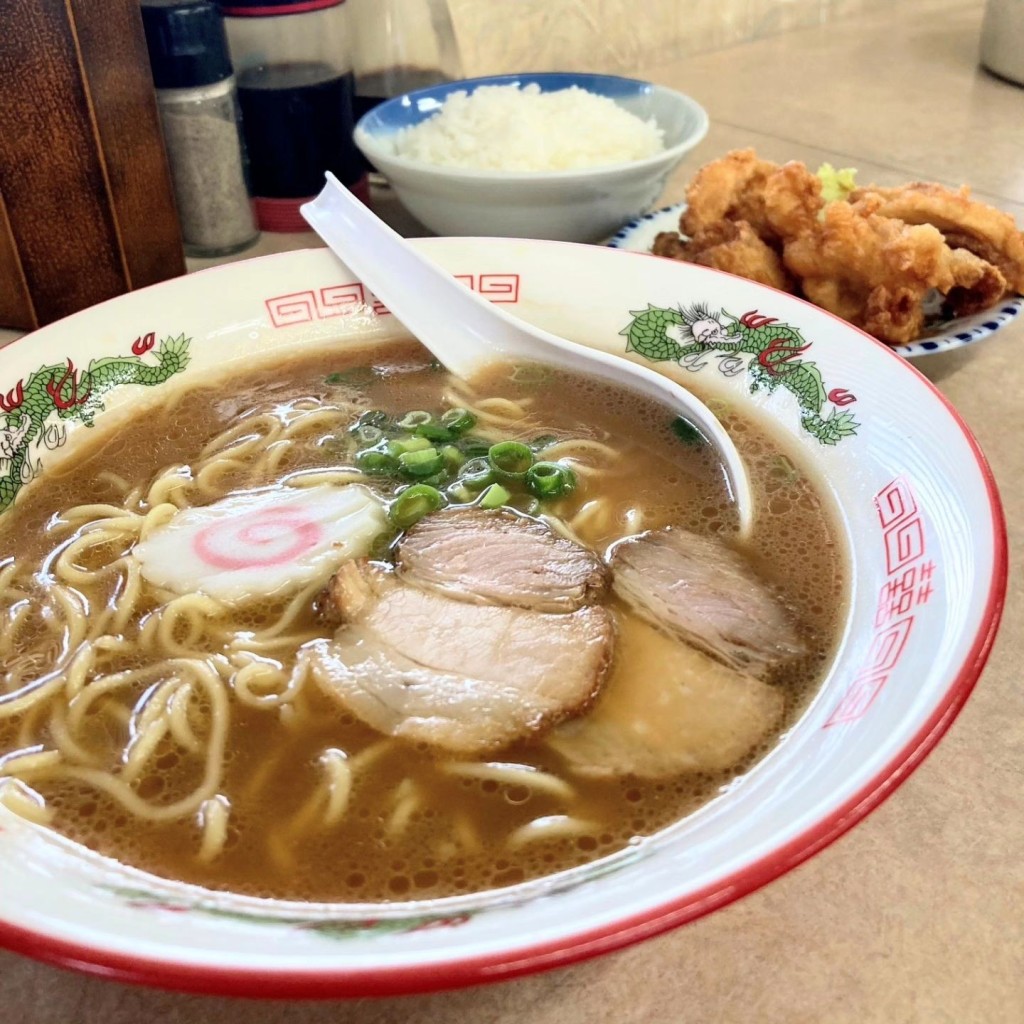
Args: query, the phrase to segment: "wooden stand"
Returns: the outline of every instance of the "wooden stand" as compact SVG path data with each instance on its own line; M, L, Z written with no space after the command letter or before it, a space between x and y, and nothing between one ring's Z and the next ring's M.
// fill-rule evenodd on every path
M61 3L41 3L37 0L0 0L0 281L0 325L33 329L110 297L184 273L184 257L137 0L67 0Z

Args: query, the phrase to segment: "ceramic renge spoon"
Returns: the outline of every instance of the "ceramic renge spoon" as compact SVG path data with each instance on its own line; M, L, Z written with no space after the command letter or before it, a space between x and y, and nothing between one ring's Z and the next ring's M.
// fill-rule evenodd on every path
M690 423L715 447L722 461L738 514L740 540L749 538L753 519L753 499L745 466L730 437L708 407L685 388L658 373L615 355L607 354L564 339L518 319L479 296L424 256L381 220L328 171L325 187L316 198L300 207L305 219L337 256L347 265L389 310L451 373L466 380L494 361L524 360L591 375L623 386L657 400Z

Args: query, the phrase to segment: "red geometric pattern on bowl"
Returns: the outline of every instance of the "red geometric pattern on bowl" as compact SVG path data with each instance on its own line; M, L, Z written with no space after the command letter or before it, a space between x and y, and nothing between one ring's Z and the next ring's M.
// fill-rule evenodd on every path
M283 327L322 320L356 312L367 303L369 297L375 315L389 315L389 310L360 283L354 282L297 292L266 298L265 305L274 327ZM513 304L519 302L520 274L493 272L476 274L454 275L471 289L494 303Z
M935 592L935 563L926 558L926 541L922 517L916 499L908 482L900 476L888 484L873 498L883 532L887 576L878 593L872 642L864 663L823 728L857 720L865 714L885 684L906 648L914 621L913 609L926 604Z

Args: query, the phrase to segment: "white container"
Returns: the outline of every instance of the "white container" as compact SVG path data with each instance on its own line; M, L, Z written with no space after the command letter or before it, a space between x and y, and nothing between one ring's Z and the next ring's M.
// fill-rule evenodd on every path
M993 73L1018 84L1024 85L1024 0L988 0L981 36L980 59L982 65Z

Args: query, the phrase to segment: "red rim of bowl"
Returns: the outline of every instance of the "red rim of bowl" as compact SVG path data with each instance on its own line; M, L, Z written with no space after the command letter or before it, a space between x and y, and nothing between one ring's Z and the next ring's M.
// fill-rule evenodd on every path
M814 307L889 352L902 369L920 378L945 409L966 440L983 479L990 507L993 542L993 572L983 616L971 649L936 709L904 747L875 776L828 816L762 858L700 890L603 927L522 949L475 957L464 957L441 964L280 971L207 966L127 955L59 939L0 920L0 947L49 964L127 983L194 993L268 999L303 998L379 997L430 993L501 981L577 963L649 939L701 917L759 889L830 845L884 802L912 774L948 730L969 697L987 661L999 627L1008 580L1008 543L1005 517L992 470L979 445L958 411L934 384L885 345L820 307ZM605 252L645 255L609 248Z

